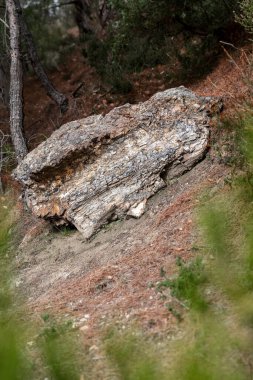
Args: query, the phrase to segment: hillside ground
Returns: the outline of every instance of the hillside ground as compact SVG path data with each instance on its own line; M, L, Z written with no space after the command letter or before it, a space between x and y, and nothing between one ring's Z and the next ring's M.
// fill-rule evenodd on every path
M80 233L74 230L53 231L46 225L37 220L26 211L22 210L22 221L19 227L20 233L24 239L16 254L17 272L15 285L24 296L30 313L39 317L46 313L73 320L84 336L91 339L107 325L114 323L124 326L136 324L146 331L158 335L165 331L169 334L176 334L179 328L177 319L167 307L168 297L157 291L157 285L164 271L168 276L175 274L177 257L187 261L196 255L198 240L196 222L198 206L203 201L203 193L226 189L226 179L230 176L231 168L226 165L226 137L221 133L219 120L215 120L211 128L211 146L206 158L192 170L150 199L148 203L148 211L139 219L129 219L111 223L101 231L89 242L84 241ZM126 95L115 94L103 85L93 69L86 64L79 51L75 51L58 70L50 75L57 88L70 96L70 106L67 114L61 115L54 103L46 96L42 87L34 77L27 77L25 83L25 133L31 150L64 123L71 120L85 117L94 113L106 113L113 108L127 102L133 103L146 100L154 93L172 86L166 82L166 66L160 66L132 75L134 86L132 92ZM215 69L205 78L195 83L179 83L189 87L199 95L212 96L222 96L224 103L223 117L228 117L230 113L234 113L237 103L246 97L249 90L247 84L242 80L246 65L245 54L238 50L233 56L233 60L226 55L222 56ZM8 134L8 112L2 107L0 111L2 128ZM4 185L8 186L11 178L6 173ZM83 84L76 96L71 96L82 82Z

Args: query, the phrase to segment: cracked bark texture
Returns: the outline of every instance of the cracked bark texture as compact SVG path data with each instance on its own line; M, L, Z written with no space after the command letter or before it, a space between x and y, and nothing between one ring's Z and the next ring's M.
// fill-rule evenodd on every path
M10 104L10 126L11 136L14 148L17 161L20 162L24 158L27 153L27 148L26 143L23 132L23 78L22 65L20 51L20 31L18 19L18 13L15 4L15 0L8 0L6 3L8 13L10 29L10 56L11 60L10 65L10 94L9 98Z
M109 221L129 215L139 217L145 210L147 200L172 179L191 169L204 155L208 146L210 117L221 110L221 100L217 98L199 97L183 86L157 93L146 102L134 105L127 104L114 109L105 116L96 115L65 124L48 139L27 155L14 172L14 177L23 184L26 203L36 215L52 221L57 224L71 223L87 238L91 237L96 231Z

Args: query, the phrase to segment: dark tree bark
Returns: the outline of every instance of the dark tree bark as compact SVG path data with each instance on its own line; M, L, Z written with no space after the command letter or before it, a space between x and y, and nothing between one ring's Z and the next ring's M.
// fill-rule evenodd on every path
M99 12L98 14L101 26L103 27L101 28L105 28L106 25L111 15L111 11L108 5L108 1L106 0L100 0L99 3Z
M24 137L23 130L23 106L22 102L23 96L22 65L20 54L20 31L17 11L14 0L6 0L7 9L9 18L10 40L10 54L11 58L10 69L10 127L11 135L15 151L16 157L19 162L25 157L28 151Z
M99 38L102 38L105 32L105 28L110 17L111 17L111 13L110 8L108 4L108 0L99 0L95 1L89 0L75 0L74 5L75 3L75 11L76 9L75 15L76 21L80 31L85 34L92 34Z
M92 25L91 22L91 11L90 6L91 8L90 1L88 0L76 0L75 3L76 13L75 15L77 24L82 33L92 33L93 31Z
M12 0L15 2L19 17L19 21L21 30L22 37L26 45L30 61L35 72L39 80L40 80L48 95L57 103L60 108L61 112L66 112L68 108L68 101L67 97L58 91L53 85L49 79L42 65L38 56L32 36L28 28L25 20L22 13L22 9L19 0Z
M8 107L9 105L9 101L10 81L10 73L9 58L8 60L6 56L4 53L3 57L0 57L0 101L2 101L4 105Z

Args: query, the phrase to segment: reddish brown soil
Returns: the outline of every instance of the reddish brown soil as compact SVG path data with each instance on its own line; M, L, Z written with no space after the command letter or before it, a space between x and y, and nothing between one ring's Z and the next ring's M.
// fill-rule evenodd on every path
M153 333L173 329L176 320L166 307L168 303L174 302L170 296L163 297L157 290L157 282L162 281L161 267L169 277L175 272L177 256L186 261L197 253L193 248L196 241L196 231L194 209L199 204L202 191L206 188L224 186L223 180L229 170L222 165L212 163L210 159L206 159L174 183L149 200L147 213L139 219L130 219L111 224L104 231L100 231L91 242L85 242L79 233L75 232L68 237L50 234L45 237L41 236L24 246L18 256L18 282L25 293L32 311L40 314L47 313L66 315L76 319L78 323L85 326L85 332L92 335L99 326L106 326L113 319L124 324L131 322L141 323L142 327ZM88 315L87 320L83 321L84 315Z

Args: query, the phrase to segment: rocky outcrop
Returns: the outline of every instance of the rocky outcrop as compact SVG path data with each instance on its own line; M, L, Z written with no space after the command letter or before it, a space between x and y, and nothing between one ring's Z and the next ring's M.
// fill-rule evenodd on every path
M179 87L155 94L146 102L134 105L127 104L114 109L105 116L97 115L65 124L48 139L27 155L14 172L14 177L24 185L25 199L27 204L37 216L51 220L55 223L71 223L87 238L91 237L100 227L109 221L128 215L139 217L145 210L147 199L165 186L167 182L193 167L203 156L208 146L210 116L221 110L221 101L216 98L200 97L183 87Z

